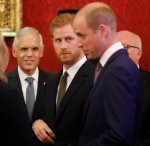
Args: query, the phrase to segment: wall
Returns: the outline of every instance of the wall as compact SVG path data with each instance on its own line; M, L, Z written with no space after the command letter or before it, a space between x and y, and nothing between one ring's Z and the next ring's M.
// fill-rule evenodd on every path
M55 72L59 71L59 70L61 66L55 55L51 42L49 27L49 25L51 21L56 15L58 10L60 9L75 8L79 8L88 3L96 1L96 0L27 0L23 0L23 26L30 26L34 27L39 30L42 35L43 35L43 39L45 46L45 53L40 63L40 67L46 71ZM97 0L98 1L104 2L106 3L113 8L116 13L118 21L118 32L119 30L123 30L125 29L133 32L137 34L141 37L143 44L143 54L140 63L143 69L150 71L150 51L149 47L150 31L150 1L148 0L118 0L120 1L112 0ZM13 70L16 66L17 64L15 59L11 56L9 65L6 71L7 72ZM7 42L11 53L11 47L12 43L11 41Z

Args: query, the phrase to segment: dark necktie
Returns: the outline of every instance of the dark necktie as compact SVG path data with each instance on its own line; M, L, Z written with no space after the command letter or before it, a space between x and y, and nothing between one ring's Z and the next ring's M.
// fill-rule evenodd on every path
M67 79L68 74L67 71L66 71L62 77L60 81L59 91L58 92L57 103L56 107L58 111L58 109L64 95L65 91L66 91Z
M26 92L26 104L29 116L29 117L32 121L32 115L35 101L35 97L34 90L33 82L34 78L32 77L27 77L26 80L28 83L27 89Z
M98 75L99 75L102 68L102 66L99 61L96 66L95 70L94 83L96 82Z

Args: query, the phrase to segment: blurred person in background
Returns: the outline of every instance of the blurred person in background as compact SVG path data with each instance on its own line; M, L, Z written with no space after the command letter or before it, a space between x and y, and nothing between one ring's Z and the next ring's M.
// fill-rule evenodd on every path
M117 33L118 35L119 40L121 41L125 49L127 49L129 56L137 65L140 71L143 78L143 85L144 83L143 90L144 90L143 94L143 98L141 102L141 107L139 121L139 136L140 146L149 146L150 144L150 72L146 71L139 66L139 62L142 55L142 42L140 37L136 34L132 32L126 30L122 30Z
M139 67L139 61L142 55L142 42L140 37L136 34L132 32L126 30L122 30L122 31L117 32L118 37L125 49L127 49L129 56L138 67Z

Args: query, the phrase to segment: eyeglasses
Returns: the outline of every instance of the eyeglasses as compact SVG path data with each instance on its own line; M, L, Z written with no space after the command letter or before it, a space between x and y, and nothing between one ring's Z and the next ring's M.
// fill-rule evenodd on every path
M123 47L128 50L130 48L136 48L140 50L140 48L136 46L129 45L123 44Z
M58 14L57 12L58 16L60 14L68 13L72 14L76 14L79 10L79 8L74 8L70 9L66 9L58 10Z

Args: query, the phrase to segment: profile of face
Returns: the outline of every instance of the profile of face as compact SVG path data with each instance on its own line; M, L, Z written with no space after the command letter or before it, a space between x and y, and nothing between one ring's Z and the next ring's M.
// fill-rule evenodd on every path
M81 46L78 41L77 35L75 34L71 24L67 24L65 25L60 27L56 27L54 28L52 41L55 51L56 54L58 58L62 64L71 66L77 62L79 60L80 60L84 53L83 52L81 48Z
M73 22L73 26L74 30L77 35L79 39L79 40L83 46L82 48L84 52L84 53L87 57L89 60L90 58L90 60L99 58L100 55L102 50L100 48L99 44L101 40L100 39L101 37L99 31L100 30L94 31L90 28L88 27L85 19L83 18L85 17L77 17L76 19L76 16Z
M31 33L27 33L24 35L19 37L18 42L17 48L13 48L13 50L12 52L14 57L18 58L17 59L18 64L20 67L26 74L31 75L35 72L37 66L38 66L40 58L43 56L43 48L40 47L40 39L39 35L36 35Z

